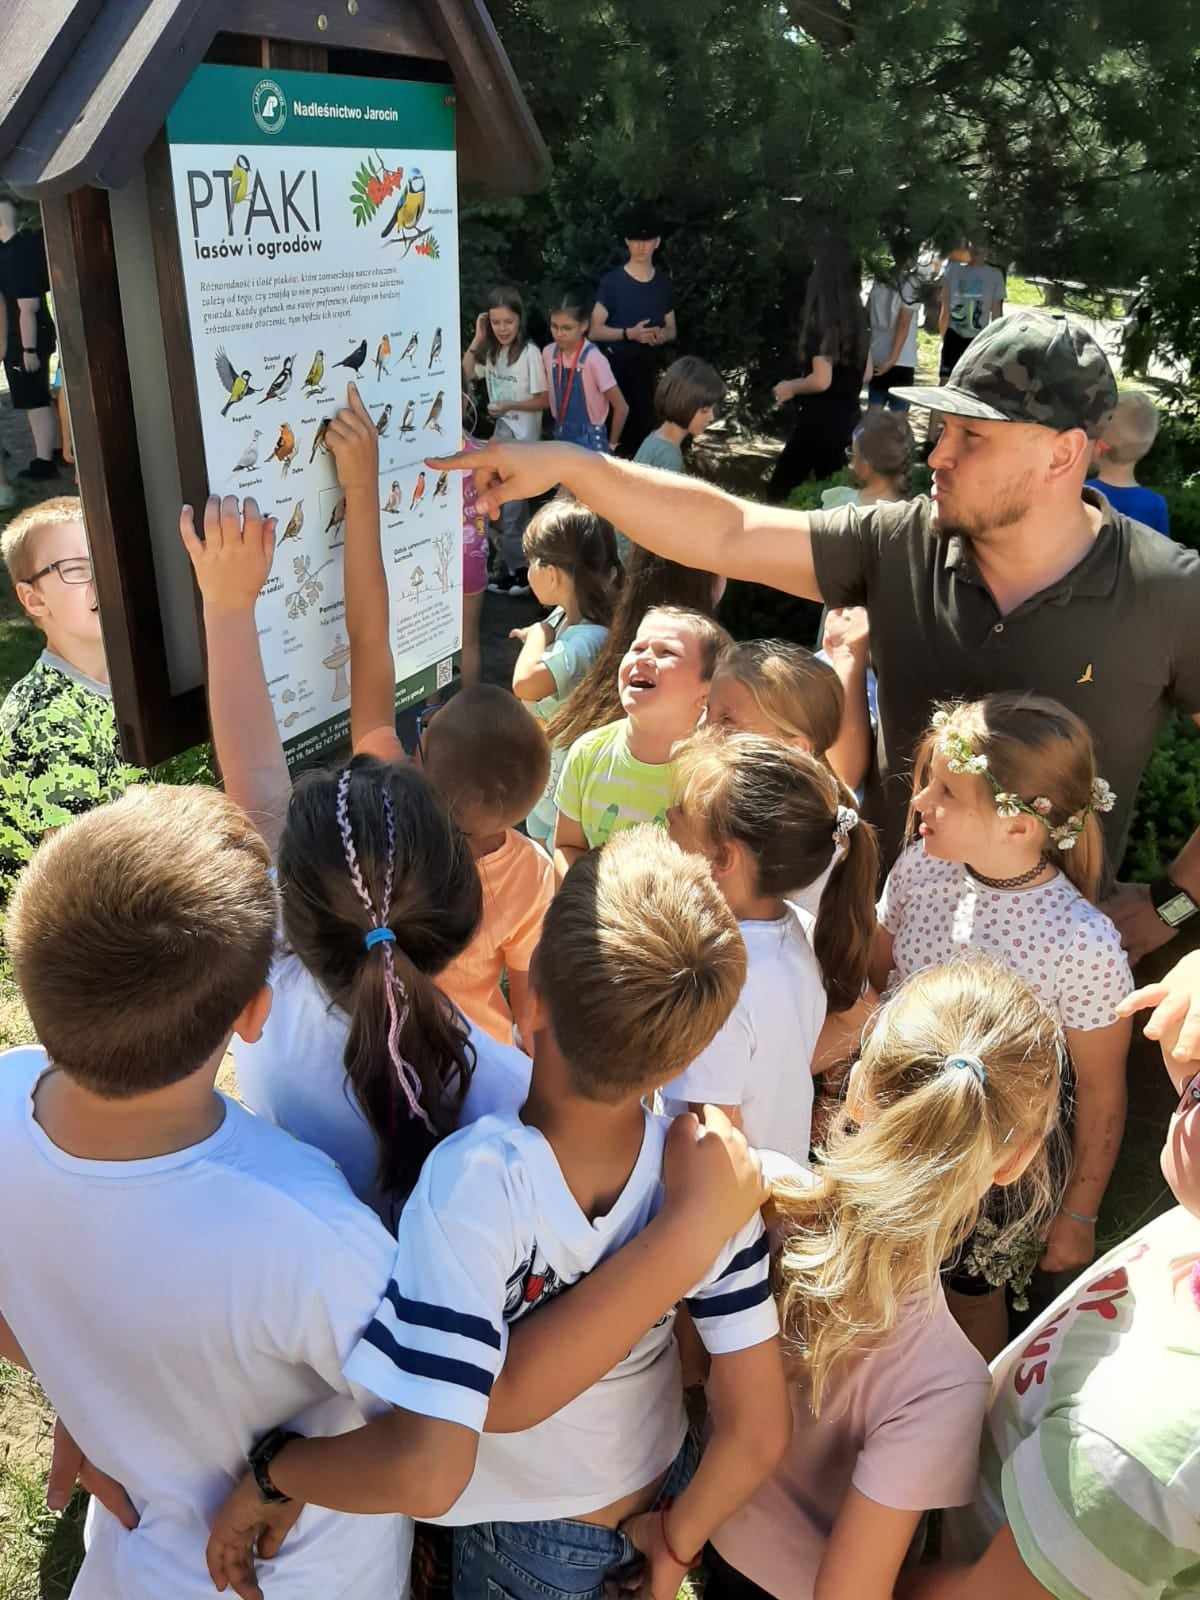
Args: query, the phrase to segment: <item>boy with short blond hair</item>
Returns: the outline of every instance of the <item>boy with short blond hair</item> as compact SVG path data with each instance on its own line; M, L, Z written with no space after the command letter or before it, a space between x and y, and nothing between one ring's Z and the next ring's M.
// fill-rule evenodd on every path
M45 634L46 646L30 671L14 683L0 708L0 899L4 896L45 832L118 795L143 775L123 760L114 717L94 582L79 498L63 496L35 505L14 518L0 537L0 549L16 596L28 617Z
M1166 499L1160 494L1139 484L1135 472L1136 466L1152 449L1159 427L1159 413L1150 398L1141 390L1127 390L1120 394L1117 405L1096 441L1092 474L1085 486L1100 492L1118 512L1169 537L1169 509Z
M625 833L572 868L551 906L531 972L538 1013L531 1092L520 1116L490 1116L448 1138L432 1153L400 1218L395 1272L384 1303L345 1368L352 1379L399 1407L396 1417L425 1419L430 1462L443 1461L470 1439L469 1473L451 1507L432 1520L455 1526L455 1596L464 1600L495 1590L518 1600L564 1591L590 1593L641 1553L650 1565L647 1584L655 1594L674 1594L709 1535L767 1477L786 1447L790 1430L765 1234L759 1216L728 1240L685 1301L713 1361L709 1389L712 1433L698 1469L688 1435L672 1312L659 1318L598 1381L538 1424L519 1432L485 1432L493 1386L505 1368L514 1324L590 1274L649 1227L661 1205L667 1119L645 1109L644 1099L702 1050L728 1017L744 982L745 952L736 922L703 861L686 855L657 829ZM388 1506L389 1482L405 1460L402 1448L381 1449L370 1428L341 1441L288 1441L270 1463L275 1492L367 1511ZM221 1551L255 1516L254 1482L244 1480L214 1525L215 1576L226 1575Z

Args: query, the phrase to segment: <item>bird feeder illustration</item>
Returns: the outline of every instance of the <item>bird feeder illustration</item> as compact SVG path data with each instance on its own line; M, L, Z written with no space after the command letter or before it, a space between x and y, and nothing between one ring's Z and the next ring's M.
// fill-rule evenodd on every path
M350 646L339 637L330 653L324 658L322 665L334 673L334 682L330 699L335 703L348 699L350 695L349 664L350 660Z

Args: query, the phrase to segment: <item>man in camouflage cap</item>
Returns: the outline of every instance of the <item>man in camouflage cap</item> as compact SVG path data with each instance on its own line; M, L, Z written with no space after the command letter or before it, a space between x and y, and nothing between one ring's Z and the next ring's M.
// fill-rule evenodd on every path
M1095 738L1100 770L1116 792L1116 807L1104 817L1111 865L1121 862L1141 772L1168 707L1200 714L1200 558L1121 515L1084 484L1092 441L1117 401L1116 381L1103 350L1087 331L1063 316L1021 310L993 322L974 339L943 387L897 389L896 395L944 414L945 426L930 459L934 477L932 497L809 513L737 499L697 480L666 475L560 445L497 446L452 463L473 468L486 511L562 484L646 549L679 562L841 607L866 606L879 693L879 723L863 809L881 826L887 863L900 848L911 785L911 756L936 700L1026 689L1055 697L1083 716ZM1173 935L1146 892L1129 890L1111 905L1135 958ZM1200 904L1200 845L1189 846L1172 869L1172 877ZM835 662L851 697L862 697L863 662ZM1170 885L1155 888L1164 912Z

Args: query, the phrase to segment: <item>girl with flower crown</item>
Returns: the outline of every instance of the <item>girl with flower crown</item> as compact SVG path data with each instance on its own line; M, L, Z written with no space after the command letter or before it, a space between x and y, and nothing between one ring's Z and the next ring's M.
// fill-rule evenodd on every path
M938 709L916 756L909 845L894 867L884 887L871 966L872 983L883 992L920 968L983 949L1024 978L1058 1019L1066 1032L1075 1081L1072 1150L1060 1209L1045 1239L1031 1236L1000 1252L988 1247L999 1235L996 1217L986 1216L947 1280L950 1302L964 1328L989 1360L1003 1348L1007 1333L1006 1291L1020 1310L1035 1266L1047 1273L1076 1272L1093 1258L1100 1203L1120 1145L1125 1117L1125 1063L1131 1029L1116 1009L1134 985L1116 928L1095 904L1104 868L1104 848L1098 813L1111 809L1115 796L1096 771L1092 740L1083 722L1055 700L1029 694L1002 693Z

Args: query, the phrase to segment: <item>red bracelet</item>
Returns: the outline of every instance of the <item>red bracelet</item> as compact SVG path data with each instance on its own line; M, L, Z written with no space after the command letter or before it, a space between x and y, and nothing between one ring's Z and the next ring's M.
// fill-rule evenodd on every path
M699 1562L702 1551L698 1551L691 1559L684 1559L679 1557L672 1546L667 1529L666 1521L667 1513L673 1503L669 1501L660 1508L660 1524L662 1541L668 1554L674 1563L687 1571L691 1571Z

